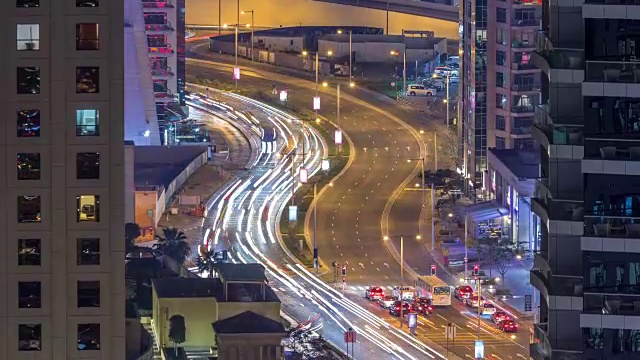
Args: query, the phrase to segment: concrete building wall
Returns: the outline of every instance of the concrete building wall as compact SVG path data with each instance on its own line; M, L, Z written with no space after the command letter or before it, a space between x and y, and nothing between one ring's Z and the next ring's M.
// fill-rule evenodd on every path
M6 170L0 180L0 199L4 206L0 210L0 260L3 264L0 275L4 290L0 296L0 359L125 359L124 222L124 44L123 1L101 2L96 7L76 7L76 1L39 1L39 7L17 7L21 2L0 2L0 48L3 52L0 62L0 114L3 118L0 142L0 166ZM98 50L77 50L76 27L79 23L99 24ZM22 153L39 154L39 179L23 180L17 176L16 158ZM79 153L99 153L99 174L94 179L78 179L76 160ZM99 265L78 265L78 239L98 239L100 250ZM100 218L89 221L78 221L77 197L82 195L99 195ZM38 47L19 51L17 46L16 31L18 23L39 25ZM18 297L19 282L39 282L41 302L39 307L21 307ZM100 289L99 306L79 307L77 288L80 281L97 282ZM98 133L88 136L77 128L76 110L99 110ZM39 244L40 264L19 264L17 252L22 243L20 239L33 239ZM78 350L78 335L87 327L95 331L99 327L100 350ZM38 110L40 118L31 118L32 125L36 120L39 126L17 127L20 110ZM32 338L27 339L19 330L27 325ZM18 209L21 201L29 201L29 208ZM25 87L20 92L17 83L23 83ZM98 87L89 84L96 80L100 83Z
M171 299L163 298L159 300L154 290L153 295L153 310L154 328L159 347L170 347L174 346L168 336L170 323L169 319L174 315L180 315L184 317L186 326L186 341L180 345L186 347L215 347L215 335L211 324L217 320L216 311L216 303L215 298L181 298Z
M265 48L270 51L291 52L301 52L306 49L304 49L304 37L285 37L263 36L255 36L254 39L255 44Z

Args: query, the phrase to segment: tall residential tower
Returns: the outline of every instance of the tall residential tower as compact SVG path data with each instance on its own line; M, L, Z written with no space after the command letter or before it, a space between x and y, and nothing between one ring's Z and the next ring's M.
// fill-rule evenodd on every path
M123 2L98 0L11 0L0 4L0 44L3 54L0 58L0 112L2 120L1 155L4 170L0 182L0 223L2 248L0 252L2 295L0 299L0 359L124 359L125 339L124 249L123 98Z

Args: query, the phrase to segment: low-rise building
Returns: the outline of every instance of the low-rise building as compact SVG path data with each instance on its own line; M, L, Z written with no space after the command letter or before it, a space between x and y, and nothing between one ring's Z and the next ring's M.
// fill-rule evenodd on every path
M284 328L280 323L280 300L267 283L264 266L257 264L233 264L221 263L216 268L217 278L161 278L153 281L153 331L157 344L161 349L175 346L169 337L170 327L170 319L175 315L181 315L184 319L186 330L185 342L178 345L189 351L208 351L214 354L221 350L219 359L236 358L241 354L243 359L272 359L263 354L282 354L281 340L284 335ZM238 345L237 338L243 334L242 345ZM248 319L254 319L252 326L246 326L242 324L252 324Z

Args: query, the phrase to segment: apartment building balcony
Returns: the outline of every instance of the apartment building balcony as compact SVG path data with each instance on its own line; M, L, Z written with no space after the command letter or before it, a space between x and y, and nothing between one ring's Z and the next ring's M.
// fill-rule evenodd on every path
M161 44L157 46L149 46L148 49L149 54L153 54L155 56L169 56L175 53L175 52L168 43L164 43L166 44Z
M541 7L540 1L539 3L538 0L510 0L512 7L516 8L529 7Z
M511 27L514 28L520 29L527 28L534 28L536 29L540 27L541 21L538 17L533 19L513 19L511 22Z
M154 91L154 95L156 103L157 102L161 102L166 103L171 102L175 99L176 95L174 95L169 89L165 89L161 91Z
M530 93L535 93L540 92L541 88L541 84L539 83L524 83L522 84L512 84L511 86L511 90L514 94L513 95L523 94Z
M515 128L511 128L510 134L512 138L527 138L531 137L531 127L513 127Z
M150 33L166 33L171 32L175 30L171 24L172 23L166 22L168 23L156 24L145 24L145 30Z
M511 72L514 73L535 73L538 69L534 63L530 62L526 63L518 62L512 62L511 65Z
M161 9L171 9L175 8L175 7L172 2L168 1L163 1L143 0L142 2L142 6L143 10L152 9L156 10Z
M583 310L580 316L580 326L585 328L594 327L592 328L601 327L622 329L629 328L636 328L640 322L640 287L637 285L622 285L608 287L584 288L583 305Z
M170 67L166 67L168 68L151 69L151 73L154 78L168 78L174 76L174 73Z
M531 54L531 62L534 64L546 74L552 82L565 83L582 83L584 79L584 67L585 57L583 44L573 43L562 44L562 46L555 46L544 31L538 31L536 34L536 51Z
M640 98L640 61L586 61L585 76L585 81L582 86L584 96L618 96L634 98Z
M548 323L539 323L534 325L532 340L530 347L530 358L537 360L548 360L561 359L565 360L574 359L581 359L582 348L583 344L579 333L577 337L569 339L565 338L559 339L552 339L549 335Z
M512 40L511 43L511 49L515 51L534 51L535 49L535 44L534 42L518 40Z
M634 138L617 138L608 134L607 138L599 137L587 137L585 147L585 155L582 161L582 172L586 174L634 175L640 177L640 139Z
M520 105L518 106L511 106L510 111L512 114L523 115L527 114L528 115L533 115L535 111L535 107L532 105Z
M581 239L581 247L582 251L624 252L628 253L640 253L640 217L628 216L615 216L609 215L605 216L599 215L584 215L584 235Z
M549 198L535 197L531 199L531 208L534 213L539 216L542 221L548 225L549 229L549 233L557 234L576 235L581 236L583 233L584 222L583 224L584 206L582 201L572 199L580 199L580 194L576 192L575 194L571 193L566 193L565 197L573 198L570 200L556 200Z

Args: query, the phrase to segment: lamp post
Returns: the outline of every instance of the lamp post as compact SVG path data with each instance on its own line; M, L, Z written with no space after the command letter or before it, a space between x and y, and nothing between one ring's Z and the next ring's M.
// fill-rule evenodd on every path
M402 289L404 285L404 234L399 234L400 242L400 274L399 299L397 299L401 302L400 311L401 311L400 316L400 329L403 325L404 309L402 302L403 301L402 296ZM383 238L384 241L389 241L393 236L388 235L384 235ZM418 240L423 239L419 234L414 237Z
M318 112L319 108L315 104L315 99L318 99L319 72L319 52L315 51L317 52L313 52L315 55L315 88L314 107L316 118L317 120L318 118ZM303 56L306 57L310 54L310 52L305 50L302 53ZM330 50L328 51L327 52L327 56L332 56L333 54L334 53ZM303 162L305 157L304 148L304 143L303 144ZM327 86L324 83L323 84L323 86ZM303 123L303 129L304 127L304 121Z
M340 111L341 105L340 107L341 93L341 84L339 83L337 84L336 93L337 99L336 104L337 108L336 109L337 118L336 119L336 124L338 131L341 131L340 122ZM341 148L341 144L335 144L338 145L337 150L337 156L341 155L340 154ZM322 83L323 88L324 87L328 87L328 83L326 81ZM355 87L355 83L350 81L349 86L350 87Z
M421 183L421 213L425 206L425 193L426 191L424 174L425 164L425 158L423 157L417 158L407 159L407 162L416 161L421 161L421 177L420 175ZM432 219L431 223L432 227L432 251L434 247L435 238L434 225L433 216L434 186L432 183L431 187L432 207Z
M450 72L447 72L446 79L446 100L445 98L446 106L446 121L447 129L449 126L450 117L449 112L449 92L450 76Z
M402 89L403 95L406 91L406 50L403 50L403 91ZM393 56L397 56L400 54L399 51L392 50L390 53Z
M238 36L239 22L232 26L235 28L235 44L234 49L235 55L235 59L234 76L235 86L236 90L238 86L239 71L238 62ZM225 29L229 27L228 23L223 25ZM237 74L235 73L238 72Z
M222 0L218 0L218 35L221 35L221 25L222 27L221 18L221 11L222 7L221 6Z
M249 13L251 14L251 60L253 63L254 59L254 10L246 10L248 11L243 11L241 12L243 15Z
M349 30L349 82L351 83L353 82L352 77L352 60L353 56L352 43L352 30ZM342 34L343 32L342 30L338 30L338 34Z

